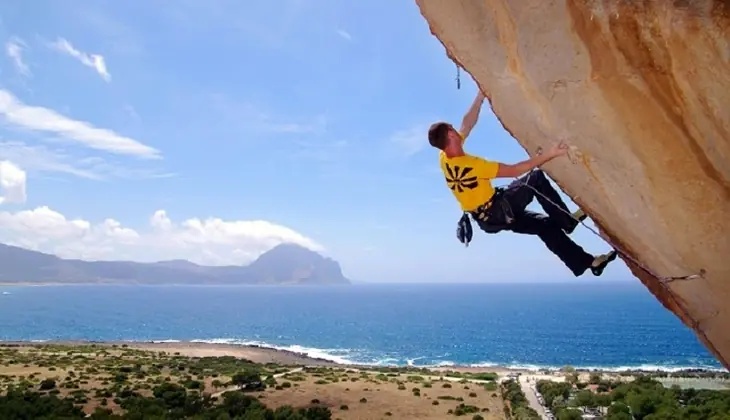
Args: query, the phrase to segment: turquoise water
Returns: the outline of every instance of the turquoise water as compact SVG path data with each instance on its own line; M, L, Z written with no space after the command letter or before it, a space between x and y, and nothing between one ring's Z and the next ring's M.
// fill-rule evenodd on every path
M694 367L722 368L694 336L676 317L664 309L639 283L540 284L536 285L416 285L410 284L313 287L161 286L57 286L0 288L0 340L123 340L146 341L188 340L262 345L299 351L341 362L408 365L495 365L533 367L557 367L569 364L581 367L669 369Z

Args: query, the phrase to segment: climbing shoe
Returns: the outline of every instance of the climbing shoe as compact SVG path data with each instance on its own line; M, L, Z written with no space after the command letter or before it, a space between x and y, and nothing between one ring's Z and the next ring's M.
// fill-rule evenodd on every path
M578 210L571 214L571 216L574 222L570 228L565 230L567 234L571 234L579 224L587 218L587 215L580 209L578 209Z
M617 256L617 252L614 250L606 254L600 255L595 257L590 267L592 272L596 276L600 276L603 272L605 268L611 261L615 260Z

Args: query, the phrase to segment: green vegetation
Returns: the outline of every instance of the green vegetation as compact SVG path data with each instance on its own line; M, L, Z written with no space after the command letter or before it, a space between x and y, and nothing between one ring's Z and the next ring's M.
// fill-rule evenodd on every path
M130 349L126 346L100 346L94 345L74 346L44 345L26 346L5 344L0 346L0 366L6 374L0 375L0 419L42 419L46 420L83 418L116 420L129 419L171 420L175 419L216 420L235 419L258 420L319 420L332 419L329 407L313 404L299 408L284 406L270 409L251 393L265 390L268 384L276 383L273 375L289 371L287 367L272 364L260 365L247 360L230 357L189 358L178 355ZM211 393L225 387L217 398Z
M513 380L507 380L502 385L502 398L510 404L505 406L505 414L508 419L521 420L539 420L541 419L538 413L528 405L529 403L519 383Z
M496 382L488 382L484 384L484 389L487 391L496 391L498 388L498 386Z
M461 403L454 410L454 415L459 416L473 413L477 413L480 411L478 407Z
M499 408L502 402L497 393L496 374L452 374L441 376L443 372L409 368L361 369L332 366L308 367L258 363L234 357L191 357L175 352L174 347L136 346L104 344L68 345L44 344L7 344L0 344L0 419L32 419L53 420L83 418L102 420L176 420L180 419L203 420L304 420L361 418L376 412L397 418L408 418L415 403L418 410L437 410L444 418L448 415L495 420L502 417ZM417 399L403 407L403 397ZM438 396L435 391L450 392L453 396Z
M129 392L122 398L117 398L124 414L115 414L109 409L98 407L89 418L96 420L149 419L185 419L208 420L235 419L258 420L331 420L331 411L326 407L317 406L295 409L289 406L280 407L274 410L268 408L254 397L236 391L223 393L223 403L217 404L208 396L195 393L187 393L185 389L176 384L163 384L154 388L154 397L143 397L133 392ZM0 419L35 419L54 420L83 418L87 416L82 409L74 405L73 398L60 398L55 395L46 395L30 390L20 390L12 388L5 395L0 397Z
M684 419L699 420L703 419L714 420L730 419L730 391L682 389L676 386L667 388L650 376L644 374L629 382L614 382L590 379L599 388L594 392L589 389L575 389L568 383L559 383L547 381L538 381L537 388L544 398L546 404L555 413L557 420L581 419L581 409L592 409L605 413L606 420L677 420Z

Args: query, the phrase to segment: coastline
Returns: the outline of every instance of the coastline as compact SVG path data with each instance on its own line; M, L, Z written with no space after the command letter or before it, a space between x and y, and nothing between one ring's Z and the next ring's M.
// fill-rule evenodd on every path
M172 353L188 357L221 357L226 356L247 359L260 364L273 363L294 366L321 366L363 369L393 368L418 370L423 369L435 372L450 372L469 374L493 372L502 377L516 374L538 376L543 375L554 376L563 374L562 368L550 367L533 367L529 368L505 366L477 366L465 364L441 365L403 365L371 364L352 362L340 362L320 357L311 356L307 353L255 344L214 343L193 340L189 341L168 340L164 341L123 341L65 340L36 340L32 341L14 340L0 341L1 346L39 346L48 345L75 346L96 345L102 347L119 347L144 351ZM644 369L588 368L574 367L576 373L586 375L595 372L614 376L627 375L638 373L675 375L680 373L713 374L728 373L724 370L703 368L667 369Z

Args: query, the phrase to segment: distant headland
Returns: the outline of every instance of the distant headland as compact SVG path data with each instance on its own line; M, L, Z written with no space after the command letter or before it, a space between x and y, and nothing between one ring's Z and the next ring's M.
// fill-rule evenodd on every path
M205 266L182 260L176 260L145 263L126 261L86 261L75 259L62 259L57 256L8 245L0 244L0 284L11 285L102 284L190 285L328 285L351 284L350 280L345 277L338 262L296 244L281 244L264 253L247 266Z

